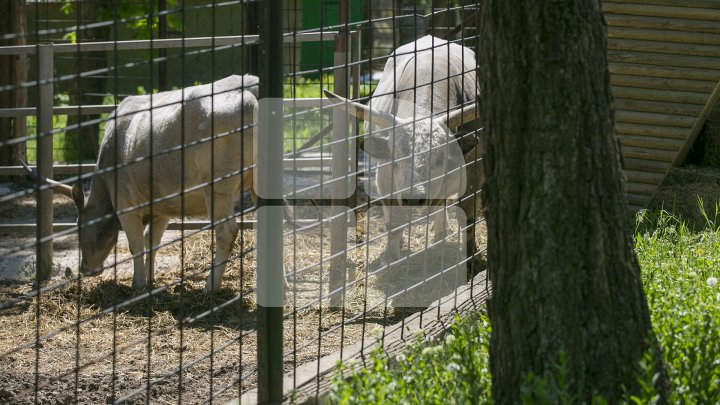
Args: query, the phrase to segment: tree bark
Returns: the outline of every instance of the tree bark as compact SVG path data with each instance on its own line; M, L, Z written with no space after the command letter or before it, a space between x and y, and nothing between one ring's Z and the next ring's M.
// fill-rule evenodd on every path
M492 326L490 358L495 403L519 403L523 382L528 373L549 377L563 355L570 380L570 392L577 396L573 402L588 401L597 393L615 404L621 397L624 386L631 394L637 391L638 364L646 350L655 355L654 368L660 373L656 388L665 396L667 387L662 359L653 331L628 228L628 212L624 194L619 147L615 136L606 55L606 28L598 0L565 0L547 1L487 0L479 2L480 26L479 75L482 85L482 107L487 131L485 164L488 237L488 263L493 292L488 308Z
M7 46L18 45L25 45L26 41L23 35L26 31L26 13L25 2L21 0L4 1L0 7L0 34L14 34L19 35L12 39L0 41L1 45ZM27 74L28 64L26 55L0 56L0 86L11 85L17 85L27 80ZM26 136L26 124L25 117L14 117L12 118L0 118L0 143ZM0 147L0 166L19 165L20 159L24 159L26 154L25 143L19 143ZM18 87L12 90L0 92L0 108L8 108L25 107L27 98L27 89ZM8 179L0 178L0 182Z
M95 161L97 157L99 144L99 124L95 123L66 131L64 145L65 161L70 162ZM108 74L100 74L99 77L84 77L70 81L69 96L69 105L96 104L101 104L106 90L106 80L102 77ZM85 52L76 54L76 74L101 69L107 67L107 52ZM79 13L80 25L102 20L104 6L111 6L111 3L100 1L77 2L75 13ZM81 42L109 40L110 27L102 27L81 30L77 31L77 41ZM102 116L95 114L86 114L82 115L69 115L67 121L69 127L81 123L99 119Z

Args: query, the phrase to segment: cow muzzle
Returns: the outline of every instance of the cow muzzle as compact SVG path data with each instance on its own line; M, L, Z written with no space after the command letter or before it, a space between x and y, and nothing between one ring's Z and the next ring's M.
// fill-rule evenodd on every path
M423 185L416 185L406 192L400 195L400 204L404 206L423 206L427 205L430 201L427 194L426 189Z

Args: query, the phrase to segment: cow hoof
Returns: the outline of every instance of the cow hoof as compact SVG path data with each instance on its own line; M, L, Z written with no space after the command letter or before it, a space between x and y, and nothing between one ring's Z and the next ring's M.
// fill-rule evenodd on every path
M432 242L433 244L437 243L442 242L448 237L448 232L446 231L443 231L435 233L434 232Z
M219 292L221 287L220 285L214 286L211 285L213 284L207 283L204 288L203 291L203 293L207 295Z
M390 265L403 259L407 258L411 252L407 249L402 249L398 252L388 252L383 256L382 263L384 265Z

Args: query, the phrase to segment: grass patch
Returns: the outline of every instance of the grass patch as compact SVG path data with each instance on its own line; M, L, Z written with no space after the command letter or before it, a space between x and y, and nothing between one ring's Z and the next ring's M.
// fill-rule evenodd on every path
M638 216L635 234L635 248L641 268L641 277L650 308L653 325L663 352L672 389L669 403L720 403L720 266L720 226L715 221L716 215L706 215L706 229L694 231L676 217L662 211L654 214L642 213ZM491 382L488 360L490 325L485 314L479 313L465 319L457 319L443 341L435 342L418 338L393 359L384 350L376 349L370 355L370 367L354 371L352 365L341 364L334 377L330 398L333 403L489 403ZM525 387L519 387L527 403L552 403L574 401L561 382L566 378L561 373L551 378L527 376ZM642 398L630 397L625 400L629 403L651 403L657 398L652 386L651 356L638 360L645 373L637 378L647 388ZM557 370L562 371L563 359L559 359Z
M655 227L636 234L636 251L641 265L643 282L651 313L652 322L662 348L673 390L670 400L674 403L720 403L720 287L717 282L720 275L720 229L708 218L705 231L694 232L676 217L662 213L650 223Z
M379 348L373 350L370 357L370 367L361 369L347 378L343 378L354 364L340 364L334 378L330 399L334 403L356 403L371 404L394 403L475 403L490 402L490 378L488 358L490 331L489 321L484 313L476 313L465 319L456 318L447 335L442 340L424 339L423 334L417 334L402 353L392 358L384 351Z

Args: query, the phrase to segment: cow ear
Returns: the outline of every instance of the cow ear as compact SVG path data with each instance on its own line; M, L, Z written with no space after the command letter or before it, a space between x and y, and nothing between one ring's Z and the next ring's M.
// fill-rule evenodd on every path
M83 208L85 204L85 197L81 182L78 182L73 185L72 190L72 198L76 206L79 210Z
M389 160L391 159L391 155L390 144L389 140L385 138L377 136L366 136L363 142L362 148L367 154L376 159Z

